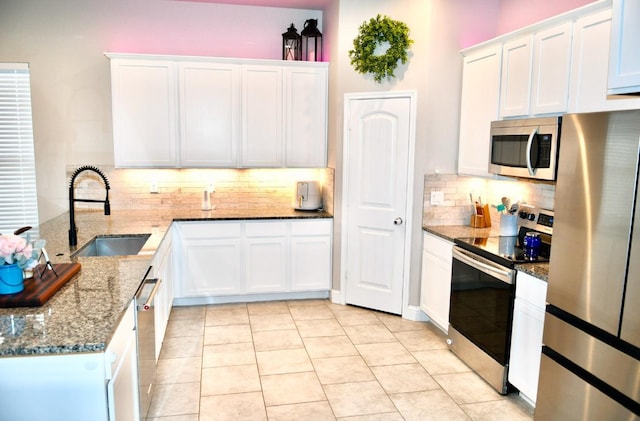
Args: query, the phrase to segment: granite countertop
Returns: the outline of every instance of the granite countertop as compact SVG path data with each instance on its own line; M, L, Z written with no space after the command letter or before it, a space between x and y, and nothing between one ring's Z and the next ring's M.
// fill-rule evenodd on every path
M128 307L150 264L156 249L173 221L205 221L281 219L332 218L331 214L321 211L296 211L292 209L242 209L205 211L185 209L171 210L140 210L114 211L107 217L100 211L76 211L76 225L78 229L78 248L97 235L132 234L152 234L138 255L134 256L102 257L79 257L71 259L70 255L76 248L69 248L68 241L69 214L65 213L39 225L39 237L46 240L46 248L52 263L79 262L82 269L41 307L0 308L0 356L33 355L104 351L124 311Z
M439 236L445 240L452 241L456 238L482 236L492 235L497 236L500 234L495 229L489 228L473 228L469 226L435 226L423 225L423 230ZM523 264L516 264L514 269L528 274L544 281L548 281L549 267L549 263L527 263Z

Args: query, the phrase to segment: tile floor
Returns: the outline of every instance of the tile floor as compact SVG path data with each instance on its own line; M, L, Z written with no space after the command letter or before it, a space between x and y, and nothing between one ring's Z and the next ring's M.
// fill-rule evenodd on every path
M515 396L504 397L497 393L448 350L442 333L428 323L408 321L397 316L350 306L336 305L327 300L304 300L183 307L173 308L158 366L158 383L152 400L149 417L154 421L267 420L532 420L531 410Z

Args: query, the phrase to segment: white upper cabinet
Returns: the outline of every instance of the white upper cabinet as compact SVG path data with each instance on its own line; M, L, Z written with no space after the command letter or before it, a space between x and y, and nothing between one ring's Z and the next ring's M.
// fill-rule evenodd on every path
M482 176L488 176L490 140L490 122L498 119L498 110L500 86L500 76L502 48L501 44L497 44L478 51L468 52L464 59L462 87L459 141L458 168L458 174Z
M175 81L176 66L173 62L160 60L151 61L130 59L131 60L111 60L113 129L114 143L114 158L116 167L174 167L177 163L176 157L177 133L176 121L177 103L177 93Z
M284 68L285 116L285 167L327 167L327 99L328 81L326 68L312 68L307 67L303 68Z
M119 54L107 54L111 60L114 146L115 167L145 167L226 168L249 167L325 167L327 159L327 123L328 63L291 62L264 60Z
M283 121L282 68L274 66L242 66L242 152L241 167L282 167L283 129Z
M612 10L611 47L609 59L609 69L608 86L610 94L617 94L640 93L640 54L638 48L638 44L640 40L640 0L613 0Z
M179 63L180 120L180 164L186 167L234 167L238 165L238 150L241 118L240 113L240 65L221 63L194 62L194 63Z
M607 96L608 55L611 31L611 10L607 9L577 19L574 28L574 34L572 54L572 70L570 96L569 112L575 113L582 112L592 112L640 108L640 98L625 96Z
M571 63L572 33L573 26L572 22L567 22L535 34L532 73L531 106L530 113L534 115L566 112L568 105Z
M502 58L502 70L500 104L500 117L524 116L529 114L529 109L531 86L531 74L533 55L533 36L528 35L518 39L505 43L503 47Z

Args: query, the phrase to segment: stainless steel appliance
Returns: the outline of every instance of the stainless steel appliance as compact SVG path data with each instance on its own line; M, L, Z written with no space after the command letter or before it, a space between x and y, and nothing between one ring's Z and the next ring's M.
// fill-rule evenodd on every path
M451 350L463 360L501 394L505 394L512 390L507 380L516 279L515 263L548 262L551 245L551 232L553 224L553 212L538 210L532 207L528 207L520 212L518 220L518 236L481 237L459 238L454 240L452 269L449 328L449 337L447 341ZM524 254L523 242L525 235L536 232L542 240L538 256L532 260Z
M545 117L538 118L495 121L491 123L491 146L489 172L498 175L511 176L547 180L556 180L557 153L560 136L562 117Z
M136 312L136 324L138 348L139 401L140 403L140 419L146 421L156 381L155 337L154 299L161 281L153 278L148 278L153 268L149 267L142 283L135 296Z
M539 386L535 418L539 420L559 419L566 420L640 420L640 240L640 207L638 191L638 168L640 144L640 110L566 115L563 119L563 132L555 200L556 223L554 230L554 246L551 256Z

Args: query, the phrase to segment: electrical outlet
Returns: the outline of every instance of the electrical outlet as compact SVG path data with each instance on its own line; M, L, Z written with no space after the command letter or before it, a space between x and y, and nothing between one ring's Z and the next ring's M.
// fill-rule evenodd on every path
M444 203L444 192L442 191L432 191L431 194L430 199L430 203L432 206L436 206L441 205Z
M158 193L158 186L157 182L153 181L150 184L150 193Z

